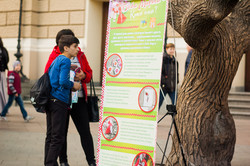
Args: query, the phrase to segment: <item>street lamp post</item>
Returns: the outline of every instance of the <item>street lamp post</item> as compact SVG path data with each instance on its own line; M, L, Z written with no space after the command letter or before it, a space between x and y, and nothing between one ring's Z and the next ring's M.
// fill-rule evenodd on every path
M18 36L17 51L17 53L15 55L18 61L20 61L20 59L22 56L22 54L20 52L21 47L20 43L21 41L20 36L21 38L21 32L22 18L22 4L23 0L20 0L20 4L19 17L19 23Z
M21 38L21 33L22 17L22 8L23 0L20 0L20 4L19 17L19 23L18 36L17 51L18 52L13 55L17 58L18 61L22 61L19 59L23 56L21 52L20 53L21 46L20 42L21 42L20 36ZM28 80L28 78L24 75L22 71L23 67L21 67L21 71L20 72L22 76L22 78L21 76L22 81Z

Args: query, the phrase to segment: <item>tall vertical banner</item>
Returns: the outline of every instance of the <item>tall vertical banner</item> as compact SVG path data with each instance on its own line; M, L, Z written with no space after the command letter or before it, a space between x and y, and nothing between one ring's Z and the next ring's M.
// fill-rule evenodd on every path
M168 5L168 0L130 0L132 1L111 0L109 5L109 10L105 51L104 65L100 111L100 118L97 153L97 166L151 166L155 165L155 156L157 125L157 119L158 103L161 73L162 60Z

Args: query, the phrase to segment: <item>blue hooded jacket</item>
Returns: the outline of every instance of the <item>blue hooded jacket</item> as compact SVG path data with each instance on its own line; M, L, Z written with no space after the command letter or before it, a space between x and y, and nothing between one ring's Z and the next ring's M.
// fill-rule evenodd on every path
M52 87L51 94L53 97L68 104L70 104L70 96L71 88L72 88L74 84L71 80L70 82L70 69L71 63L70 59L63 55L59 55L54 61L50 67L49 71L50 83Z

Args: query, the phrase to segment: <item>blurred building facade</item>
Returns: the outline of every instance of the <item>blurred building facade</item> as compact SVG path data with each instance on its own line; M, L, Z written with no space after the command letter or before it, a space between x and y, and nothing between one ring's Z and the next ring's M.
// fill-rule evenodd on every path
M75 34L80 40L80 48L84 51L91 66L94 72L94 81L101 83L104 54L104 48L106 32L106 21L108 14L108 0L23 0L22 24L21 29L21 52L23 56L21 60L23 64L23 72L30 80L35 80L43 74L44 68L50 54L55 44L55 37L58 31L65 28L73 30ZM0 0L0 36L2 37L5 47L8 49L10 58L9 68L12 69L12 62L17 58L13 55L17 52L17 42L19 19L20 0ZM184 69L186 57L187 55L186 44L179 34L175 32L168 25L168 41L176 44L177 59L179 62L180 84L184 77ZM243 56L242 60L232 86L232 91L244 91L246 75L246 56Z

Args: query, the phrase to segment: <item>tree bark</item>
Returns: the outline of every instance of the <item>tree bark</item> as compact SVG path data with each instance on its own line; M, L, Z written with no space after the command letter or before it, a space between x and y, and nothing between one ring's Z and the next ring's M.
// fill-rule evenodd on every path
M200 165L204 166L208 165L215 166L231 165L231 161L233 157L236 138L236 132L233 118L229 111L228 104L228 96L233 80L238 68L242 55L250 49L250 37L249 33L250 17L250 0L244 0L239 1L235 0L200 0L184 1L176 0L171 2L171 7L169 13L168 21L173 27L184 39L188 44L194 48L191 61L182 85L178 92L177 107L177 116L175 118L183 147L187 165ZM174 133L173 146L168 158L171 163L167 162L167 165L184 165L182 160L176 136ZM173 15L173 19L171 19L171 12Z

